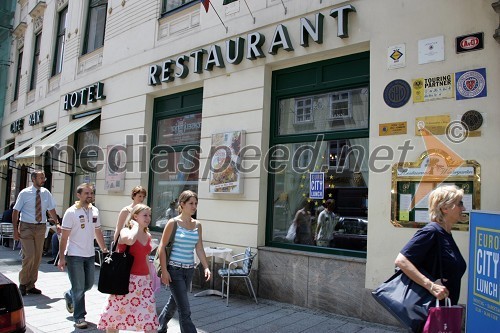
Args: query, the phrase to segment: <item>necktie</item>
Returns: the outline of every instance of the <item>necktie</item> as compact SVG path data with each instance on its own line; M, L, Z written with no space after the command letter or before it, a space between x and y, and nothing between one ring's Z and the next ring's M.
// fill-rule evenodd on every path
M40 223L42 220L42 214L41 201L40 190L38 189L36 193L36 221Z

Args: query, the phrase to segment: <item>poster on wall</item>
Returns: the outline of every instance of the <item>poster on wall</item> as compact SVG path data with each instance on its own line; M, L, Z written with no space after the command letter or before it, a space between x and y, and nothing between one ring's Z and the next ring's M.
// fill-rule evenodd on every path
M468 286L466 332L500 332L500 264L500 229L498 223L500 219L500 213L497 212L471 211L470 228L470 233Z
M104 190L110 192L122 192L124 189L124 182L126 167L126 158L125 145L107 145L107 159L105 177L105 183Z
M244 144L245 132L241 130L214 134L212 136L210 158L209 193L220 193L239 194L243 193L243 178L240 169L240 152Z

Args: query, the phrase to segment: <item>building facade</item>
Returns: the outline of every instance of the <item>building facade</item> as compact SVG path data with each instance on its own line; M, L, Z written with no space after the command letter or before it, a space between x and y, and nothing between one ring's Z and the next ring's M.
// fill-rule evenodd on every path
M500 133L499 98L500 73L499 4L490 0L397 1L277 0L149 1L127 0L40 1L18 0L12 37L8 85L1 136L1 201L6 207L28 183L28 174L34 167L46 170L47 184L56 197L59 215L73 202L76 186L83 181L96 184L96 200L105 226L113 229L119 210L130 201L129 194L134 185L142 185L148 188L148 203L153 209L153 232L160 233L180 192L188 188L198 192L200 201L197 217L203 224L205 246L225 246L240 254L246 246L259 250L252 277L259 296L374 321L394 323L371 298L370 291L391 274L395 257L417 228L428 222L425 194L443 182L456 184L466 190L466 209L498 210L499 156L494 145ZM468 253L468 225L465 219L452 234L465 258ZM316 237L322 226L317 220L332 199L334 216L321 239ZM464 277L460 301L464 304L467 298Z

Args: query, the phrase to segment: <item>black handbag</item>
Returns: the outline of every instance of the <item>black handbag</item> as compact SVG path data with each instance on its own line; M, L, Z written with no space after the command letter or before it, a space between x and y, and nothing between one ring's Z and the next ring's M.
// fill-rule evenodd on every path
M165 247L166 261L167 266L169 261L169 260L172 249L173 244L175 239L175 235L177 227L177 222L175 222L174 225L172 232L170 236L168 244ZM154 259L153 263L155 268L156 273L158 277L161 277L161 264L159 256L159 252L157 248Z
M123 253L115 252L120 236L118 239L113 246L111 252L106 255L101 265L98 284L98 290L102 293L117 295L125 295L129 293L129 287L130 273L134 259L134 258L129 252L129 245Z
M399 270L376 289L372 291L372 295L379 304L380 304L388 311L406 328L412 332L421 332L428 316L430 306L436 299L429 291L412 280L400 270ZM441 255L441 250L439 236L438 234L438 251L439 271L442 278ZM420 272L432 281L437 280L421 268L418 268Z

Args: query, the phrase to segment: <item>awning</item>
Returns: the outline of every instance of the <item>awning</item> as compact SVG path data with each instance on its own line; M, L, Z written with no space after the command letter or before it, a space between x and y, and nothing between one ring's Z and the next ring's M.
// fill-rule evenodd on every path
M19 152L27 148L35 142L49 135L55 131L55 129L54 129L47 131L43 132L24 143L13 150L0 157L0 166L4 166L8 164L7 163L8 158Z
M16 163L23 164L28 164L34 161L34 159L42 154L46 151L54 146L61 141L65 139L72 134L96 118L100 116L100 113L77 119L72 121L68 124L57 130L52 134L39 142L35 146L23 153L15 157Z

